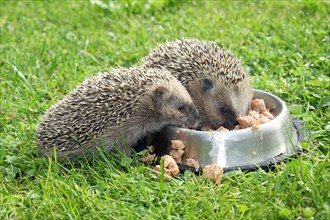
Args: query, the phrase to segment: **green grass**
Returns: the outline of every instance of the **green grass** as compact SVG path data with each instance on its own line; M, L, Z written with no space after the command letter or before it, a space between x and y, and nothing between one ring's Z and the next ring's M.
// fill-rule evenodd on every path
M170 0L159 2L137 1L132 0L128 3L92 4L88 1L17 1L1 0L0 38L1 42L0 77L1 104L0 113L0 219L197 219L266 219L330 219L329 197L330 87L329 57L330 52L329 3L318 1L267 1L263 2L241 1L180 1ZM149 167L126 160L120 162L119 156L103 154L90 160L82 160L76 166L64 165L41 157L34 136L38 122L45 111L89 75L118 66L127 66L139 65L140 59L147 54L149 49L166 40L173 40L182 37L191 37L213 40L235 53L249 70L254 87L276 94L286 102L292 115L302 120L312 136L301 144L306 151L298 158L277 166L275 170L270 172L259 171L247 173L229 173L218 187L189 173L165 183L153 177Z

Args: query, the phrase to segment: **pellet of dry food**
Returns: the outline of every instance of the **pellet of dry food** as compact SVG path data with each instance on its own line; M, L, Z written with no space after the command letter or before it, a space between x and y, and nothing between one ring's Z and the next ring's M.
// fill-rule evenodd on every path
M265 103L263 99L256 99L252 100L251 105L252 110L249 112L247 116L237 118L240 126L242 128L240 129L252 127L252 130L258 130L260 125L274 119L274 117L267 109Z
M161 172L161 167L160 165L156 165L154 168L154 172L155 170L154 174L159 177ZM164 175L169 176L167 177L172 177L171 172L169 169L165 168L164 169Z
M271 120L274 119L273 113L272 115L268 110L265 110L260 113L260 114L264 116L265 116Z
M255 120L254 117L248 115L248 116L241 117L237 119L239 123L240 128L242 129L251 127L255 124Z
M171 143L172 150L170 151L169 155L173 157L176 162L177 163L181 163L181 159L184 153L185 146L183 142L180 140L172 140Z
M219 127L216 131L225 132L229 131L229 129L225 128L223 126Z
M149 152L150 153L154 153L155 147L153 146L147 146L147 148Z
M176 163L181 163L181 159L184 153L184 151L182 150L171 150L169 153L170 156L172 156Z
M258 131L260 127L259 123L258 125L254 124L251 128L251 130L256 131Z
M255 124L259 124L260 122L260 114L258 112L251 110L253 111L250 111L248 115L253 117L254 119Z
M241 117L237 119L241 128L247 128L252 127L253 130L258 130L260 125L274 119L274 116L267 110L263 110L260 114L256 111L253 110L249 112L247 116Z
M168 168L171 172L172 176L177 176L179 173L179 168L172 156L166 155L165 155L162 157L164 161L164 167Z
M155 161L156 155L154 154L148 153L148 154L140 158L140 162L141 161L144 163L153 163Z
M172 150L169 152L170 157L171 156L172 156L176 163L181 163L181 159L184 153L184 150L174 150L176 149Z
M178 175L180 171L178 166L173 158L174 157L172 157L168 155L161 156L164 161L164 171L165 175L174 177ZM160 165L156 165L154 168L155 171L157 171L156 174L157 175L159 176L161 171L161 167Z
M189 159L186 159L186 165L189 167L195 168L196 171L198 171L199 167L200 167L198 162L195 160L191 158L187 158Z
M185 147L184 143L180 140L172 140L171 143L171 148L174 149L179 150L183 150Z
M217 184L221 182L223 173L224 172L223 168L215 164L210 164L212 165L207 165L203 168L202 177L208 179L208 178L213 181L213 183Z
M236 125L234 129L232 130L240 130L240 128L241 130L240 125Z
M260 120L260 124L266 123L267 122L271 120L272 119L270 119L267 117L261 114L259 116Z
M201 129L201 131L214 131L213 128L212 130L210 126L202 126Z
M266 110L266 107L264 99L253 99L251 102L251 108L252 110L257 112L260 113L261 113L261 112Z

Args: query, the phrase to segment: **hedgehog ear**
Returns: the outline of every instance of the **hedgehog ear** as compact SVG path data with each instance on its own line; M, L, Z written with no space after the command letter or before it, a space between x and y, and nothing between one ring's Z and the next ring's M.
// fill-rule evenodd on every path
M168 95L169 90L166 88L162 86L157 88L154 91L154 102L156 107L159 108L163 106L161 105L165 102L163 101Z
M213 87L213 83L210 79L206 78L204 79L202 79L200 83L201 83L201 89L203 93L204 93L211 90Z

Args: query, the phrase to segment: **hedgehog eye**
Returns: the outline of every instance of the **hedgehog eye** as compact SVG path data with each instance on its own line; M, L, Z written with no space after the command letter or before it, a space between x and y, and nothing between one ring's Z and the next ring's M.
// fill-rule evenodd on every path
M182 104L181 104L178 106L178 110L181 112L183 112L185 110L185 106Z
M226 115L228 112L228 108L224 107L221 107L220 110L221 114Z

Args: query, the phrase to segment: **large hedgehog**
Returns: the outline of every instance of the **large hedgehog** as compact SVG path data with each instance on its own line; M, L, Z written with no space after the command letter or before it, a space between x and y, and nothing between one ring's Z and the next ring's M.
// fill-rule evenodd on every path
M248 74L242 66L238 59L233 56L233 54L221 48L215 42L192 39L184 39L173 42L168 42L152 50L143 60L143 66L155 68L165 68L171 72L187 89L193 100L200 114L201 119L204 126L216 129L222 126L230 129L234 128L237 123L237 117L247 115L252 96L252 89L250 83Z
M120 151L130 154L130 148L134 145L149 132L157 131L169 124L179 126L197 127L197 123L198 112L189 94L179 81L164 69L140 68L133 68L129 69L119 68L109 72L100 74L88 79L77 88L64 97L64 99L60 101L49 109L43 117L37 130L36 134L40 147L47 155L51 155L55 147L58 157L73 159L81 155L87 151L95 151L97 147L104 147L109 151L113 150L116 145Z

